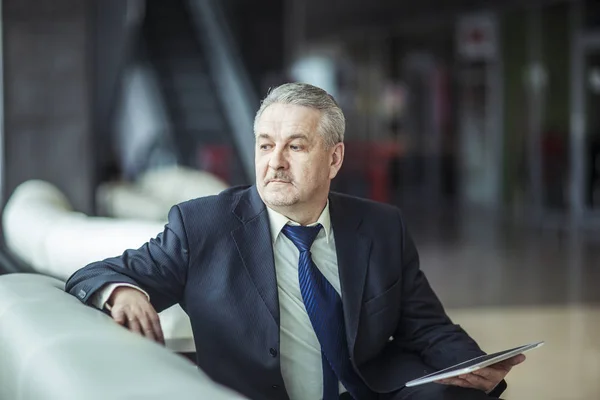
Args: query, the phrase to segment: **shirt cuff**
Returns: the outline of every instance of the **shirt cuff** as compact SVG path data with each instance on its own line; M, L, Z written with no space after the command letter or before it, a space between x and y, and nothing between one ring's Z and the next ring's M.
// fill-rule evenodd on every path
M92 297L90 303L95 307L101 310L105 308L105 306L109 308L106 303L116 288L120 287L130 287L138 290L145 294L150 301L150 298L147 292L136 286L126 283L112 283L105 286L96 292Z

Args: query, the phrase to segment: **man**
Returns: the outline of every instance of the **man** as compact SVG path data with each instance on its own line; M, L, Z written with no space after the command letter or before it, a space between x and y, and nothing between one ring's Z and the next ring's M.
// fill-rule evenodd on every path
M465 376L435 384L404 388L406 381L483 354L475 342L459 327L452 324L420 269L418 255L397 208L331 192L330 183L340 170L344 157L345 117L333 98L320 88L292 82L271 90L255 117L256 186L229 189L219 195L193 200L172 207L165 230L138 250L126 250L122 256L94 263L76 272L68 281L65 289L86 303L109 308L113 318L119 323L151 339L162 341L162 334L156 313L178 302L192 319L198 366L219 383L230 387L251 399L447 399L483 399L500 394L506 386L503 379L512 366L524 361L524 355Z

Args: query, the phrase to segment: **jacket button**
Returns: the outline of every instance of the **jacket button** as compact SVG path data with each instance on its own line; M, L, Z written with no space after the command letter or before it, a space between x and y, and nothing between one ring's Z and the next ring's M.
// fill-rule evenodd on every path
M272 386L273 389L278 389L279 387L279 385L275 385L277 384L273 385Z
M270 353L272 357L276 357L278 353L276 349L274 348L270 348L269 353Z

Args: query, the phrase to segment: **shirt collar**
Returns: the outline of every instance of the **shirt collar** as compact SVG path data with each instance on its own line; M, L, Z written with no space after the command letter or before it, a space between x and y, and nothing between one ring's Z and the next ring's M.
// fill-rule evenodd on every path
M271 235L272 243L274 244L281 231L286 224L295 225L300 225L300 224L275 211L267 206L267 212L268 212ZM326 236L327 243L329 243L331 234L331 224L329 206L329 200L328 200L325 207L317 220L318 221L308 226L314 226L317 224L321 224Z

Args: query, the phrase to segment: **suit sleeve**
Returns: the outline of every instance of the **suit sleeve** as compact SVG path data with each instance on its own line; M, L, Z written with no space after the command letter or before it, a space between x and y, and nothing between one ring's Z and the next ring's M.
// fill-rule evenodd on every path
M442 304L428 282L426 277L420 268L420 259L415 245L400 216L402 235L402 312L399 324L397 328L394 342L412 352L418 353L425 363L439 370L481 355L485 354L476 343L460 326L453 323L446 313ZM503 379L488 396L498 398L508 386Z
M181 213L179 206L173 206L169 212L168 221L163 231L138 249L127 250L120 256L92 263L77 271L66 281L65 290L85 303L90 304L95 293L106 285L114 283L125 283L139 287L149 295L153 306L159 312L181 301L186 280L189 261L189 254L188 241Z
M420 354L424 362L433 367L439 369L446 368L460 362L485 354L473 339L459 326L454 324L447 315L439 299L432 289L420 267L418 252L400 217L402 233L402 284L401 317L397 328L394 342L412 352Z

